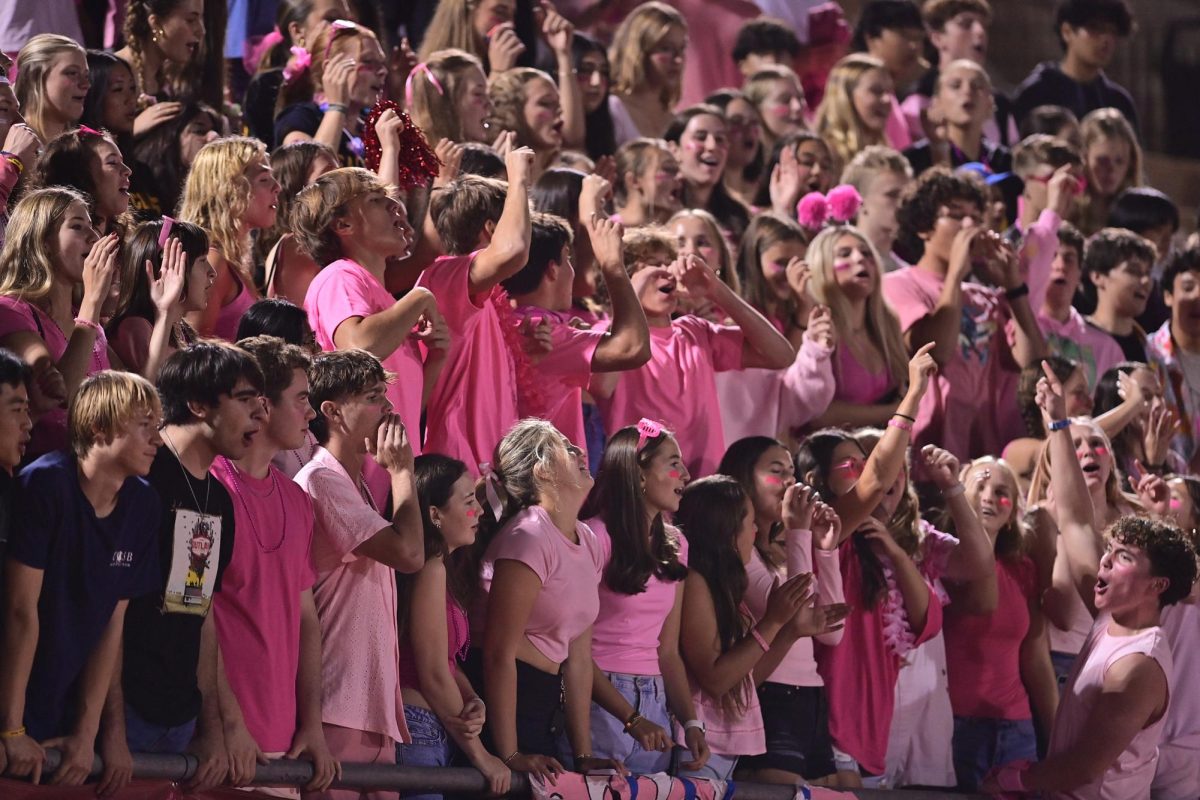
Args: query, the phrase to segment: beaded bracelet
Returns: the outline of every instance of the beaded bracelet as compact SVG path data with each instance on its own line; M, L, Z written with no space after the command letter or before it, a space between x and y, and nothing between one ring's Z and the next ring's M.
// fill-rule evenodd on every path
M754 628L751 628L750 633L761 648L766 652L770 650L770 645L755 626Z
M893 417L888 420L887 426L892 427L911 433L913 428L913 423Z

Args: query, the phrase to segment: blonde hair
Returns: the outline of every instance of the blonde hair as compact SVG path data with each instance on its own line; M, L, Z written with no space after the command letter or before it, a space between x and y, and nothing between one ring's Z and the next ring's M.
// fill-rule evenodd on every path
M333 223L347 213L352 202L377 190L394 195L394 190L374 173L362 168L339 168L324 174L301 190L294 199L289 222L298 247L322 267L344 256L340 240L333 230Z
M462 50L482 60L486 55L486 47L481 49L472 21L472 13L479 0L439 0L434 14L427 28L418 54L421 60L427 62L434 57L434 52L450 49Z
M461 144L465 137L460 110L467 84L467 77L473 69L483 75L482 63L477 57L461 49L446 49L431 53L424 63L437 84L427 75L415 70L410 77L411 97L409 105L413 120L425 134L431 146L435 146L445 138Z
M20 50L17 57L17 76L13 89L26 122L45 140L46 106L45 81L59 55L68 52L76 52L86 60L86 52L78 43L66 36L47 33L32 36Z
M852 93L860 80L869 72L877 69L886 73L886 67L880 59L860 53L854 53L843 58L833 67L827 79L825 95L816 113L815 128L843 163L848 163L860 151L870 145L887 144L883 132L870 131L865 127L854 106Z
M812 292L818 302L828 306L838 332L839 347L848 347L855 335L850 326L850 303L837 284L833 266L837 241L844 235L852 236L868 248L876 266L872 288L866 300L865 333L882 355L890 375L896 386L902 389L907 385L908 357L898 319L883 296L880 277L883 263L877 250L862 232L850 224L824 228L809 245L806 259L810 268Z
M67 422L69 443L76 456L82 460L96 443L110 441L121 433L121 429L142 414L148 413L161 417L162 411L159 395L153 384L135 373L112 370L103 370L88 377L83 381L71 402Z
M710 265L723 281L741 296L741 282L732 262L733 258L727 241L715 217L707 210L695 208L678 210L666 223L669 229L675 222L688 218L694 218L698 220L705 226L718 254L718 264Z
M646 167L649 157L653 154L661 158L661 154L673 155L666 141L660 138L638 137L620 145L615 154L615 176L614 193L616 204L622 207L628 203L630 188L626 183L625 175L630 172L639 177Z
M899 152L885 145L870 145L857 153L844 169L838 183L854 186L862 196L866 195L876 177L883 171L901 175L910 180L914 177L911 163Z
M1143 154L1132 126L1122 113L1114 108L1101 108L1088 113L1080 123L1083 166L1087 168L1087 152L1093 145L1108 138L1127 142L1130 154L1129 166L1120 184L1111 198L1105 198L1092 193L1097 184L1089 180L1089 189L1080 199L1078 211L1079 226L1085 234L1095 233L1106 225L1112 202L1127 188L1142 185Z
M529 127L525 118L524 109L528 84L535 80L542 79L557 89L557 86L551 76L540 70L527 67L518 67L503 72L491 81L488 88L488 93L492 106L492 113L489 119L492 126L497 129L514 131L517 146L532 146Z
M668 230L660 226L644 226L626 230L623 239L623 255L626 271L632 275L638 263L646 261L652 256L665 253L668 260L673 261L677 256L677 247L675 239Z
M1120 474L1110 438L1092 417L1077 417L1070 420L1072 426L1078 425L1087 427L1100 436L1112 459L1112 465L1108 479L1104 487L1105 498L1110 510L1125 513L1129 511L1137 512L1142 510L1142 505L1136 497L1123 491L1120 485ZM1048 438L1043 445L1030 480L1030 485L1027 497L1027 507L1032 508L1045 500L1050 483L1051 467L1050 442ZM1107 527L1107 520L1096 520L1097 530Z
M628 95L647 81L646 62L650 53L665 37L674 25L686 34L688 30L687 22L679 12L664 3L652 0L636 7L622 22L615 33L609 55L612 74L612 89L615 94ZM673 108L679 101L681 93L681 84L673 87L663 86L660 98L664 108Z
M994 468L1006 474L1007 480L1013 491L1013 505L1010 518L999 530L994 547L996 555L1009 561L1018 561L1025 552L1026 539L1023 521L1023 499L1020 495L1020 484L1015 471L1006 460L989 455L975 459L962 467L959 476L960 482L965 484L967 478L972 471L979 467Z
M757 109L761 106L776 81L791 81L800 92L803 100L803 92L800 79L794 70L784 65L772 64L765 65L748 78L742 88L742 92L746 99Z
M492 466L494 476L485 474L484 481L477 489L481 506L487 510L491 506L485 485L494 490L500 501L501 508L499 518L485 511L481 519L480 534L475 546L478 552L483 552L492 538L517 513L541 502L543 483L554 468L554 456L565 447L566 438L554 425L544 419L526 418L512 426L494 450Z
M8 223L3 248L0 252L0 296L11 297L36 304L49 294L55 280L55 247L52 240L72 203L79 202L88 210L90 204L85 195L69 187L55 186L30 191L13 208Z
M242 232L242 217L248 209L252 187L245 173L251 166L268 160L265 145L253 137L233 136L211 141L199 150L187 175L178 212L179 219L198 225L208 233L213 247L221 251L224 258L244 273L246 261L251 249L250 237Z

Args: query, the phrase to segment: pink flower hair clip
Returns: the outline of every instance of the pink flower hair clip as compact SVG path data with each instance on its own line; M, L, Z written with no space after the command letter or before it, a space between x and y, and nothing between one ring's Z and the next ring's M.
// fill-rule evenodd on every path
M646 418L641 418L636 426L639 436L636 450L640 452L643 448L648 440L657 438L663 434L664 430L663 426L659 423Z
M290 50L292 57L287 65L283 68L283 76L285 83L291 83L310 68L312 59L311 53L305 48L301 46L292 46Z

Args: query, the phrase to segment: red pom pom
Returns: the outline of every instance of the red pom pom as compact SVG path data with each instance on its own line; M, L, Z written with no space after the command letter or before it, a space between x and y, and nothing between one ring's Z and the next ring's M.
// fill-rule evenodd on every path
M422 131L394 101L382 100L372 108L364 127L363 140L365 161L369 169L377 172L381 159L381 146L376 130L376 125L381 115L389 109L394 110L403 122L398 157L399 167L395 185L404 190L427 185L438 175L441 162L429 145Z

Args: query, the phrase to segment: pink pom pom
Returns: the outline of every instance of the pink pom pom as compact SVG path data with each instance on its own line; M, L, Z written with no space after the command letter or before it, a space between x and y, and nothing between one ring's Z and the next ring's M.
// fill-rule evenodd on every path
M823 226L828 217L829 209L825 196L818 192L812 192L803 196L797 205L797 218L801 226L811 230L816 230Z
M838 223L844 223L854 218L862 203L862 197L853 185L843 184L833 188L826 196L831 218Z

